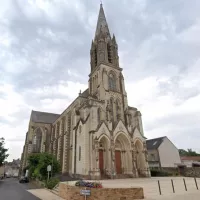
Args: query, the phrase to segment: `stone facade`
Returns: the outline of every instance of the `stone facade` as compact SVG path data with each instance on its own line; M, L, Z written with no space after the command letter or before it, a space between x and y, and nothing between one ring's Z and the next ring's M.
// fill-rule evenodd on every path
M78 96L61 115L46 113L43 115L39 112L33 111L29 126L23 153L23 167L27 165L26 160L28 154L34 150L42 152L46 151L55 155L62 165L62 173L73 174L96 178L115 177L122 175L128 175L129 177L150 176L147 158L146 140L144 136L141 115L140 111L136 108L128 106L127 94L125 90L124 78L119 64L118 47L115 36L111 37L106 20L102 5L101 4L95 37L92 43L90 54L91 58L91 73L89 74L88 89L83 92L80 92Z
M196 177L200 178L200 167L196 167L192 168L191 167L189 168L185 167L187 168L184 168L183 173L184 176L189 177Z
M136 188L104 188L98 189L93 188L89 190L91 190L91 196L87 196L87 200L111 200L123 200L144 199L144 197L143 188L138 188L140 187ZM59 186L59 196L67 200L76 200L85 199L83 198L85 197L80 195L80 190L85 188L78 187L66 185L65 183L60 183Z

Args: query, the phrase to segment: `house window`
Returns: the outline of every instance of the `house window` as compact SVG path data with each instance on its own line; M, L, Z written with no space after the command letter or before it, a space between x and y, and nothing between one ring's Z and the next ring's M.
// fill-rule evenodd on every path
M153 154L151 154L151 160L154 161L155 161L155 155Z
M81 146L79 146L79 161L81 161Z
M153 146L157 144L157 142L156 140L153 144Z

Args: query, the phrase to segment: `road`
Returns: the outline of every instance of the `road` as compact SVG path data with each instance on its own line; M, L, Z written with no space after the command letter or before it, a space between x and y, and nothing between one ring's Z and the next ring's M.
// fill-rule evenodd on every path
M3 200L40 200L40 199L36 197L27 191L29 189L38 189L35 186L29 183L27 184L20 184L17 179L11 178L7 178L7 179L0 181L0 199Z

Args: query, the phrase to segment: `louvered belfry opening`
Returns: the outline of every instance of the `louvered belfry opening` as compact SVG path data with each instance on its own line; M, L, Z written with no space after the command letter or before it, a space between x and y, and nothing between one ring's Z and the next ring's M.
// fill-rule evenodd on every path
M112 63L112 51L111 46L108 42L107 46L108 58L108 62L111 63Z

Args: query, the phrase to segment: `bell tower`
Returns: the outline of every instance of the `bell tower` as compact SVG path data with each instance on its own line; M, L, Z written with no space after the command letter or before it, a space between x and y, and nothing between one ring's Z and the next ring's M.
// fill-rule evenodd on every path
M111 36L108 26L104 11L102 4L100 4L100 8L97 23L95 35L92 41L90 53L91 64L91 68L89 76L89 92L92 97L99 100L103 100L105 103L104 111L107 113L107 121L112 121L116 122L120 120L124 120L125 116L124 111L128 108L127 95L125 89L124 83L124 79L122 73L122 68L120 68L119 63L118 49L118 45L116 41L115 35Z
M92 40L91 51L90 50L91 60L91 72L93 72L101 63L113 65L113 67L119 67L118 58L118 46L116 42L115 36L111 37L110 33L106 19L103 8L102 4L100 4L100 9L97 24L94 40Z
M92 77L92 76L102 63L103 64L108 65L111 67L120 69L119 68L118 47L114 34L111 38L111 36L106 19L104 11L102 4L100 4L100 9L97 23L95 35L94 40L92 40L91 48L90 53L90 63L91 67L90 80L89 79L90 85L90 93L95 93L99 80L95 80L98 78L96 77Z

